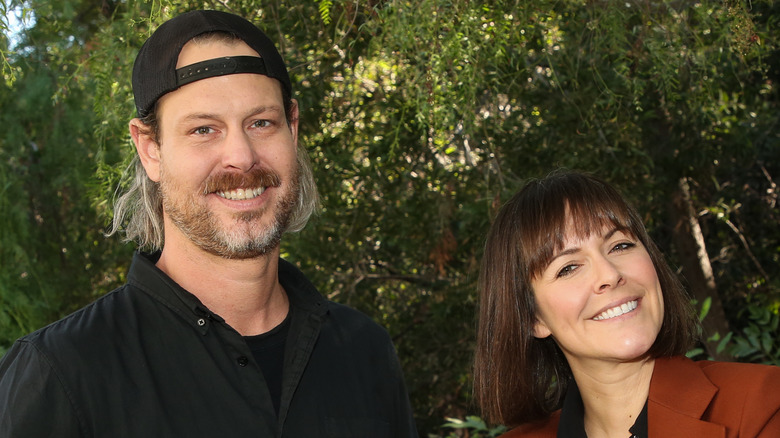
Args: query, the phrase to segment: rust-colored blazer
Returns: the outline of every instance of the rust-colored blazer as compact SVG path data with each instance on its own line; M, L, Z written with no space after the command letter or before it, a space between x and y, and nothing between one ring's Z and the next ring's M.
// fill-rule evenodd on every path
M657 359L652 376L648 401L648 432L650 438L759 438L780 438L780 367L750 364L705 361L693 362L685 357ZM520 426L504 434L499 438L555 438L560 414L560 409L545 420Z

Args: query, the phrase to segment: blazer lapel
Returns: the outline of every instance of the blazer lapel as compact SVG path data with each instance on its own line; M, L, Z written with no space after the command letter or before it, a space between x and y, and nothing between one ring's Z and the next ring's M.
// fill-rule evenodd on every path
M691 360L681 357L674 358L657 358L655 364L650 389L648 404L648 434L650 438L667 438L671 437L692 438L697 437L726 438L726 430L724 426L701 420L704 413L719 390Z

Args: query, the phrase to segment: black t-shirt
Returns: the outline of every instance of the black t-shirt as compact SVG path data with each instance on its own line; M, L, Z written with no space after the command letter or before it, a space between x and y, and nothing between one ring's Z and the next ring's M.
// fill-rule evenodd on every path
M562 408L557 435L558 438L588 438L584 426L584 407L581 395L575 382L572 380L569 384ZM627 435L631 438L648 438L647 401L641 412L635 421L634 425L627 431Z
M292 311L292 305L284 321L270 331L259 335L244 337L254 357L262 372L270 394L273 405L277 414L279 413L285 346L290 324Z

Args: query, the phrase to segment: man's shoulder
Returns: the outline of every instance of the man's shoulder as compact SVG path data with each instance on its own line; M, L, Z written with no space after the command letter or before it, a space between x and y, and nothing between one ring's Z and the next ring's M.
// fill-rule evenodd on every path
M331 301L326 301L328 319L333 325L337 325L341 329L362 337L369 337L373 338L380 337L390 339L386 329L369 316L362 312L349 306Z
M98 339L105 339L112 328L120 324L123 319L128 316L128 308L134 298L129 285L123 285L70 314L21 338L18 342L33 344L37 349L50 351L65 350L79 346L87 346Z
M291 299L291 304L305 312L323 317L327 325L341 332L365 336L377 336L388 337L386 330L373 319L364 313L349 306L325 299L299 268L292 263L280 258L279 267L279 279Z

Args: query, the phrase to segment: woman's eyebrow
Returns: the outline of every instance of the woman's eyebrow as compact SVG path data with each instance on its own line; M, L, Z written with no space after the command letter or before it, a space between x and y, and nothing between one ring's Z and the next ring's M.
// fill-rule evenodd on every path
M582 249L578 246L574 246L566 248L562 251L555 254L549 261L548 266L555 260L560 257L577 253ZM603 239L606 240L612 237L615 233L623 231L620 227L615 227L602 236Z
M548 266L558 258L568 255L574 254L580 251L581 248L578 246L574 247L569 247L562 251L556 254L551 258L547 264Z
M610 238L616 233L623 230L619 229L621 228L615 227L614 228L603 236L604 239L608 239Z

